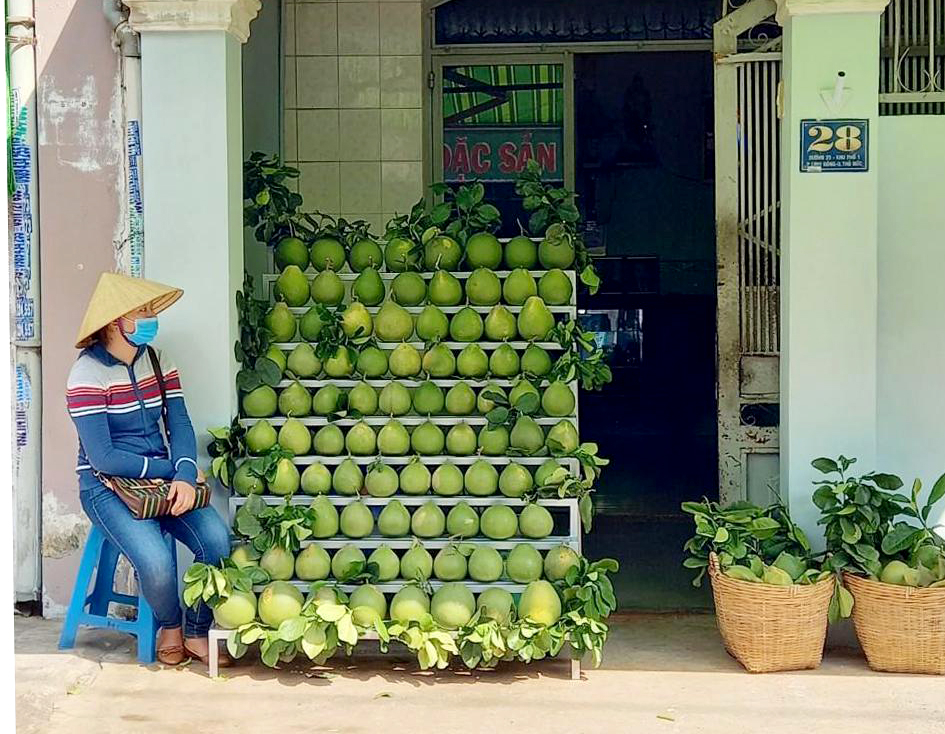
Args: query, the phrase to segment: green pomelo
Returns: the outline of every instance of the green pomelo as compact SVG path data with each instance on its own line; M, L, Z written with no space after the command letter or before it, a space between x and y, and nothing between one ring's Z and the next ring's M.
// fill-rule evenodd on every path
M544 486L548 484L553 475L560 470L566 473L567 471L559 462L554 459L548 459L541 464L535 473L535 484L538 486Z
M354 364L352 360L352 351L344 346L339 346L333 355L326 360L323 365L326 375L333 378L341 378L350 376L354 370Z
M507 378L518 374L520 369L520 360L517 352L509 344L502 344L499 348L492 352L489 359L489 369L494 376Z
M381 545L370 554L367 560L368 563L376 564L378 569L378 581L383 583L391 581L397 578L400 574L400 559L392 549L386 545Z
M317 275L311 282L310 291L312 300L316 303L318 303L328 306L333 306L340 303L344 300L345 292L344 284L340 277L332 270L325 270Z
M549 431L546 442L550 450L556 453L560 452L569 453L577 449L579 445L579 438L574 425L570 420L564 419L553 426Z
M462 286L457 278L450 273L443 270L438 270L433 276L428 287L428 298L431 303L438 306L453 306L459 304L463 298L463 291Z
M464 579L467 573L467 564L466 557L454 546L451 545L438 551L434 558L433 573L434 577L442 581L458 581Z
M501 456L505 455L509 446L509 432L505 425L500 425L492 428L487 425L480 429L478 436L478 445L482 454L488 456Z
M386 300L374 318L374 329L379 340L390 342L397 342L404 341L412 335L414 328L413 317L404 308L392 300Z
M289 418L281 428L278 433L278 442L281 447L289 451L296 456L301 456L309 453L312 445L312 438L308 427L295 418Z
M340 522L338 510L335 506L326 496L322 495L315 499L310 506L315 515L315 520L311 528L315 538L319 539L323 539L331 537L337 534Z
M324 237L315 240L312 244L310 251L310 260L312 265L316 270L323 271L327 269L338 270L342 268L346 261L345 254L345 250L341 243L334 239L328 237Z
M488 340L493 341L507 341L515 338L517 334L517 326L515 317L504 305L496 305L491 309L484 322L484 331Z
M519 543L510 551L506 560L506 568L509 578L517 583L529 583L540 578L543 568L543 560L539 552L531 545L524 543Z
M300 591L293 585L285 581L279 580L269 583L260 594L257 607L259 618L265 625L277 629L285 620L294 618L300 615L304 600Z
M348 429L345 439L345 447L348 453L355 456L366 456L375 454L377 436L372 427L363 421L360 421Z
M368 267L359 274L352 285L352 297L356 299L367 306L374 306L382 302L386 294L386 290L382 279L378 271L372 267Z
M428 420L414 429L411 436L411 444L415 452L420 455L438 455L442 454L445 443L445 437L441 428L437 425Z
M481 593L477 600L477 609L481 611L483 617L497 621L503 626L510 622L514 605L514 600L512 596L507 590L499 588L491 588Z
M348 394L348 406L349 410L354 410L365 416L369 416L376 413L378 406L378 395L376 389L366 383L362 382L355 386Z
M432 415L441 413L444 408L445 402L445 397L442 388L430 381L425 381L413 392L412 401L414 409L419 415Z
M237 469L234 473L232 480L232 486L237 495L242 496L248 496L254 494L261 494L265 492L266 486L265 480L253 472L249 461L244 461Z
M485 268L479 268L471 273L466 283L466 294L470 304L481 306L490 306L498 303L502 294L502 287L499 279L494 272Z
M394 272L401 272L416 268L418 264L418 259L417 255L414 251L415 243L405 238L397 237L390 240L385 247L384 254L385 262L388 270Z
M345 335L356 343L360 344L366 341L371 335L373 331L373 320L365 305L358 301L353 301L346 308L342 315L342 329Z
M518 268L533 269L538 261L538 245L526 236L520 235L513 238L505 245L504 258L506 267L510 269Z
M433 342L444 338L449 332L450 322L448 318L437 306L431 304L426 306L417 318L416 327L416 331L418 338L426 342Z
M390 420L381 429L377 437L377 446L381 455L390 456L402 456L407 454L410 448L410 435L401 423L396 420Z
M399 478L395 470L388 465L380 464L375 464L367 473L365 479L365 487L369 495L373 497L388 497L396 493L399 485Z
M342 534L350 538L363 538L372 533L374 528L374 517L369 507L359 500L345 506L340 515L340 529Z
M266 384L256 388L243 396L242 403L243 412L248 417L269 417L275 414L277 409L277 402L278 398L274 389Z
M519 306L523 304L529 297L537 295L538 291L537 285L535 280L528 270L521 268L511 271L503 284L503 299L507 304Z
M540 426L529 416L521 414L516 421L510 434L510 446L521 451L526 455L532 455L539 451L545 444L545 435Z
M555 588L547 580L537 580L530 583L522 594L519 603L518 609L519 617L530 619L539 624L549 626L557 622L561 615L561 601Z
M541 298L534 296L527 299L518 316L517 327L519 335L524 339L529 341L536 340L541 341L547 338L555 324L554 317Z
M331 573L334 578L340 580L347 578L352 573L352 565L360 563L364 563L366 559L362 550L353 544L347 544L334 553L331 562Z
M499 477L499 490L502 495L511 498L519 498L533 486L533 479L531 474L526 467L516 462L512 462L504 467Z
M323 495L328 493L331 488L331 473L322 463L316 462L307 466L302 473L301 480L301 488L304 493L310 495Z
M481 414L486 414L496 407L497 403L486 395L495 393L502 396L506 396L504 388L490 381L485 387L481 389L477 397L476 406L476 410Z
M398 416L406 414L411 409L411 395L407 388L402 384L398 382L390 382L381 391L379 398L379 410L381 414L387 415Z
M312 397L305 387L303 387L297 380L288 387L283 389L280 393L278 399L278 405L279 411L282 415L287 416L303 417L310 414L312 406Z
M292 578L295 570L295 558L291 552L281 546L273 546L264 552L259 562L259 566L268 573L270 578L274 580L288 580Z
M547 415L555 417L568 416L573 414L576 403L574 393L567 383L560 381L555 381L543 390L541 403L542 408Z
M235 547L231 552L230 559L240 569L258 566L258 562L261 557L261 553L254 548L251 543L244 543Z
M302 581L316 581L326 579L330 572L330 556L320 545L312 544L303 549L296 558L295 565L295 574Z
M299 267L290 264L278 277L275 284L275 293L290 307L302 307L309 301L310 295L309 281L307 277Z
M322 366L321 360L317 357L313 348L310 343L299 343L288 356L286 368L299 378L312 378L317 376L321 372Z
M339 410L340 402L342 399L342 392L336 385L328 385L319 388L313 397L312 402L313 411L318 415L322 416L326 416Z
M385 505L378 518L377 524L379 532L386 537L401 537L405 536L409 533L410 525L410 514L399 500L393 500Z
M447 629L458 629L466 625L470 620L475 611L475 599L465 584L458 582L446 583L435 592L431 601L431 614L436 622Z
M493 465L481 459L479 459L471 465L465 472L464 483L465 489L468 494L475 496L489 496L496 492L498 484L498 475L497 471Z
M450 237L442 234L431 238L424 246L424 263L427 270L441 269L445 271L456 270L463 255L463 251L458 242Z
M470 268L481 268L497 269L501 262L503 253L502 247L498 240L493 234L486 232L481 232L471 235L466 242L466 261Z
M257 455L263 454L273 447L277 443L278 437L277 432L268 420L260 420L249 428L245 435L245 442L250 454Z
M538 254L541 265L546 269L558 268L563 269L569 268L575 260L575 249L569 236L556 237L549 231L538 247Z
M375 346L367 346L360 351L357 360L357 370L364 378L377 378L382 376L388 372L388 357L386 352Z
M430 601L426 594L416 586L406 586L394 595L390 605L390 616L392 620L403 624L420 621L430 610Z
M793 584L793 580L790 574L780 568L772 566L765 566L762 578L763 583L778 586L789 586Z
M426 281L417 273L413 272L404 272L397 275L392 282L391 287L391 294L393 299L399 304L403 306L416 306L420 304L425 300L427 291Z
M530 344L526 349L521 358L521 368L523 372L532 375L541 377L546 375L552 370L552 360L548 352L543 348L534 344Z
M472 388L465 382L459 382L450 388L445 397L445 407L447 412L451 415L470 415L474 411L476 404L476 395Z
M413 461L401 470L399 479L401 491L408 495L422 495L427 493L430 489L432 481L432 477L429 468L419 461Z
M313 306L299 319L299 332L304 340L311 342L315 342L319 339L324 323L317 306ZM294 337L294 333L289 339L281 339L276 341L289 341Z
M564 579L568 571L573 567L579 565L579 556L573 549L566 545L559 545L549 550L546 554L543 565L545 577L552 582Z
M377 588L370 584L364 584L351 593L349 599L348 606L353 609L361 607L367 607L374 611L380 619L386 618L387 612L387 604L384 595Z
M288 365L288 361L285 352L275 345L271 345L268 349L265 356L276 364L280 370L280 374L284 373Z
M363 472L358 464L351 459L349 457L336 467L333 473L332 480L332 487L337 494L348 496L353 496L359 494L363 486L364 478Z
M440 343L435 345L424 353L422 360L422 368L430 377L437 378L444 378L453 375L456 367L456 359L452 352L445 344Z
M265 327L272 333L272 338L274 342L288 342L293 340L296 334L298 323L295 316L289 309L288 305L283 302L277 302L267 313L264 320Z
M516 535L518 528L517 516L513 510L506 505L491 505L484 511L480 519L480 527L482 534L491 539L498 540L504 540Z
M538 284L538 294L547 305L565 305L570 304L573 288L570 278L561 269L552 269L543 274Z
M432 501L428 501L415 510L411 518L411 531L415 536L423 538L431 538L440 536L444 533L446 518L441 508Z
M353 271L358 272L362 272L368 268L372 268L379 269L384 262L382 250L378 244L372 240L364 238L357 241L350 249L348 260Z
M553 529L554 524L552 516L548 509L543 506L534 503L530 503L521 512L519 518L519 526L521 534L525 537L536 539L541 539L550 535Z
M457 371L462 377L480 378L486 375L488 371L489 362L486 354L478 344L469 344L459 354L456 365Z
M434 493L440 496L454 496L460 494L464 485L464 477L462 471L454 464L448 462L441 465L433 472L431 486Z
M354 624L362 628L373 630L377 622L382 620L375 609L367 606L357 606L351 608L351 619ZM313 627L313 631L319 629Z
M467 538L475 536L479 530L479 514L466 502L460 502L449 511L446 524L447 534L452 537L456 537Z
M527 380L523 379L519 379L512 388L509 393L509 402L512 407L519 407L519 403L522 397L527 394L532 394L536 398L535 402L536 408L540 403L540 397L539 392L535 386Z
M475 453L477 446L477 436L474 430L464 422L462 422L453 426L446 435L446 447L448 455L457 456L469 456Z
M488 583L496 581L501 578L504 568L504 562L500 553L490 546L478 545L468 560L468 574L473 580L483 583Z
M324 456L338 456L343 453L345 445L344 435L339 427L333 424L329 424L319 428L315 434L314 443L316 454Z
M273 494L281 496L288 496L293 494L299 489L300 483L300 475L297 468L291 459L283 458L278 462L274 479L268 483L268 489Z
M310 262L308 249L304 242L296 237L289 236L281 239L274 249L274 257L275 263L280 271L292 264L302 270L306 269Z
M413 580L424 581L430 578L432 571L433 561L432 557L428 551L420 545L415 545L408 550L401 558L401 576L407 580Z
M880 576L880 581L887 584L904 585L913 585L906 582L914 575L911 573L914 569L910 568L905 562L898 560L894 560L887 563L882 569Z
M392 350L389 357L389 369L392 375L396 377L412 377L419 374L421 370L422 362L421 356L417 349L410 344L406 343L402 343Z
M252 592L233 589L226 599L213 608L213 617L217 626L223 629L234 629L254 621L256 616L257 608L256 596Z
M480 339L483 333L484 327L481 315L471 307L465 307L452 316L449 325L449 330L450 336L454 341L465 342L474 342Z

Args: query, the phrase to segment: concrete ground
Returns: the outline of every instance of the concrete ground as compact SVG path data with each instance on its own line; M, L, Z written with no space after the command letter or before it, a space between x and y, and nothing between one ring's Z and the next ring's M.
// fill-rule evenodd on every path
M566 661L545 661L528 666L510 664L497 671L471 673L459 667L435 674L421 673L407 654L378 655L365 651L317 669L298 662L279 672L246 661L212 681L198 663L177 670L136 665L133 644L129 637L109 631L81 631L75 651L59 652L56 647L60 623L34 618L17 618L15 627L17 724L19 734L57 732L106 734L251 732L257 734L300 732L414 734L449 731L465 734L537 731L543 734L632 732L636 734L689 732L737 734L850 731L905 734L945 732L945 682L941 677L881 674L869 670L858 649L830 649L820 670L750 676L724 653L711 615L624 615L615 621L602 668L586 671L581 681L569 681Z

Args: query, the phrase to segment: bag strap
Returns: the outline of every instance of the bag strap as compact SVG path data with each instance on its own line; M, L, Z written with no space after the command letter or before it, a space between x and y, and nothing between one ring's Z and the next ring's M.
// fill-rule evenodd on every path
M149 344L146 348L161 395L161 407L162 421L169 441L170 439L170 432L168 418L166 388L163 373L161 369L159 359L154 349Z

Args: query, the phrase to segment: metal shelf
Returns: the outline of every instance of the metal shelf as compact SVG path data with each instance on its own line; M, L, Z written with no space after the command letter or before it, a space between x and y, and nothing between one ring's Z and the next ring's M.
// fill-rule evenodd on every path
M472 426L486 426L488 422L484 416L422 415L407 415L402 416L366 416L358 419L348 418L329 421L326 417L316 416L305 417L296 419L304 425L309 426L321 426L332 424L341 427L349 427L361 422L374 426L383 426L392 420L396 420L405 426L417 426L431 420L439 426L456 425L464 422ZM263 418L240 418L240 423L245 426L250 426L264 420L275 426L283 425L289 418L282 417ZM568 419L574 421L577 416L571 415L560 417L534 417L536 424L544 426L552 426L562 420Z
M489 546L499 550L510 550L520 544L528 544L539 550L549 550L561 545L572 545L576 539L570 536L551 536L541 539L531 539L522 537L503 540L494 540L480 535L466 539L452 539L448 537L428 538L418 538L419 543L428 550L442 549L451 544L466 543ZM328 539L317 539L302 541L301 546L318 545L328 550L338 549L348 545L353 545L365 549L375 549L384 545L396 550L406 550L414 546L414 537L389 537L373 535L358 539L338 536Z
M321 387L332 385L341 388L350 388L364 383L370 386L382 388L393 382L398 382L409 389L416 388L428 381L442 387L449 387L454 386L462 382L467 384L474 389L480 389L488 386L513 387L518 381L508 379L468 378L457 377L453 378L435 378L427 380L422 378L400 378L392 377L363 379L349 378L335 378L312 379L303 378L296 381L306 387ZM284 379L275 387L283 388L292 385L296 380ZM578 384L576 380L567 383L573 392L577 390ZM545 387L550 384L549 380L543 379L541 387Z
M558 342L538 341L532 342L521 340L512 340L503 342L489 342L485 341L465 342L439 342L452 350L459 351L471 345L477 345L484 350L496 349L503 345L508 345L518 350L525 350L528 346L535 345L548 350L562 350L562 346ZM390 351L402 344L407 344L419 350L425 349L427 345L422 341L409 341L405 342L375 342L379 348ZM277 342L272 345L282 350L291 352L298 344L309 343L304 341L296 341L292 342Z
M511 305L502 303L489 306L468 305L442 306L435 306L442 312L447 315L455 314L465 308L469 308L483 315L487 314L497 305L505 307L510 313L517 314L522 310L522 306ZM549 311L554 314L576 315L576 305L546 305ZM429 305L436 305L436 303L416 306L401 306L410 314L418 315ZM297 315L305 314L311 306L289 307L290 312ZM382 306L366 306L367 311L373 315L377 314Z
M354 281L360 273L356 272L351 272L346 264L346 269L337 273L340 279L345 282ZM467 280L474 271L448 271L459 280ZM268 285L274 283L279 277L280 273L266 273L262 277L264 283ZM379 275L383 281L391 281L398 276L399 272L380 271ZM425 280L431 280L437 271L431 270L414 271ZM572 295L576 284L576 272L572 269L564 269L563 272L568 276L572 283ZM310 266L302 272L310 281L320 273ZM502 281L511 274L511 270L491 270ZM549 271L546 269L528 271L536 280Z
M369 465L379 459L384 463L393 465L408 464L416 458L425 465L438 465L446 463L453 463L457 465L470 465L480 459L494 465L501 466L514 462L524 465L539 466L553 456L532 456L528 457L508 456L485 456L476 454L468 456L451 456L447 455L429 456L418 456L414 453L403 456L384 456L380 455L362 456L350 456L346 455L334 456L309 455L294 457L294 463L302 465L316 463L321 463L325 465L336 465L349 458L359 465ZM578 460L570 457L559 457L558 461L578 470Z
M490 583L464 582L471 592L478 593L493 588L502 588L514 594L518 594L524 591L527 585L508 581L499 581ZM373 584L375 588L384 593L395 593L405 586L415 583L404 579L397 579L392 581ZM304 591L308 590L312 582L293 579L288 582ZM357 584L337 584L338 588L350 593L361 586ZM428 583L435 589L442 587L446 582L430 579ZM253 590L258 592L265 588L265 585L256 585ZM330 582L331 578L325 580Z
M397 500L406 506L420 506L432 500L435 504L447 506L460 504L462 501L473 507L485 507L495 505L506 505L512 507L523 507L527 504L524 500L506 497L499 494L487 496L475 496L462 494L450 496L444 496L432 494L410 495L396 493L388 497L374 497L361 495L345 496L335 494L319 495L292 495L290 504L302 505L308 504L319 496L325 496L334 505L343 506L359 500L369 506L385 506L392 500ZM576 508L577 498L566 498L564 499L540 499L535 502L545 507L558 508ZM259 495L267 505L282 505L286 498L274 495ZM236 508L245 504L247 497L231 496L230 501L231 508Z

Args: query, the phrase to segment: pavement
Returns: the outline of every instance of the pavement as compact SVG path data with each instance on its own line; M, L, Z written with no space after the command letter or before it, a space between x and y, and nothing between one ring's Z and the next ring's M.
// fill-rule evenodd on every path
M580 681L570 681L568 661L552 660L525 665L507 664L494 671L470 672L459 666L435 673L421 672L407 652L382 655L369 649L316 668L300 660L275 672L248 658L213 681L199 662L178 669L137 665L132 638L109 630L82 630L74 651L59 652L56 647L61 622L35 618L15 619L17 733L22 734L53 732L108 734L225 733L387 734L540 732L544 734L678 733L765 734L854 731L858 734L901 734L945 732L945 681L937 676L880 674L870 671L859 650L844 643L830 646L818 671L749 675L723 651L712 615L631 614L615 617L602 668L585 670Z

